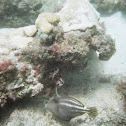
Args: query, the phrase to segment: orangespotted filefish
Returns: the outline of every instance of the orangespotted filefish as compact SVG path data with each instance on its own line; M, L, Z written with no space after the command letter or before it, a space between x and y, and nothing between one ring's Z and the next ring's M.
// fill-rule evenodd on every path
M56 89L56 97L51 100L51 101L47 103L45 107L50 111L56 116L63 120L70 120L75 117L78 116L79 116L86 113L90 116L94 118L95 117L96 117L98 113L96 108L95 107L85 108L83 104L78 100L75 99L71 97L65 97L59 96L57 92L57 87Z

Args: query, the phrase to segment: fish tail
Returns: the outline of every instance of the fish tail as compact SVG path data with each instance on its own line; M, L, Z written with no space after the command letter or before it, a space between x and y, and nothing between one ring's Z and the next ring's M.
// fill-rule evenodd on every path
M88 115L93 118L95 118L98 114L97 108L95 107L89 107L87 111Z

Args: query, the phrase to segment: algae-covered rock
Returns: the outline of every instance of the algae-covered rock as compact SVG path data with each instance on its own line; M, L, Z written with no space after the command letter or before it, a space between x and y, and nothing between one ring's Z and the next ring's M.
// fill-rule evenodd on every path
M89 2L88 0L79 0L74 1L72 0L68 0L65 5L62 9L58 14L52 13L41 13L38 17L35 23L35 26L28 26L16 29L0 29L1 37L0 41L1 53L0 71L1 75L0 82L2 85L1 91L8 99L10 98L15 100L23 97L27 95L33 96L41 92L43 88L45 88L44 93L51 94L56 85L63 85L64 83L63 77L66 70L71 70L76 68L81 70L86 68L89 57L88 56L89 52L93 49L99 53L99 59L104 60L108 60L115 52L115 45L114 41L110 36L106 35L105 30L101 26L99 20L99 15L98 13ZM11 61L11 65L10 62L8 64L8 60ZM3 107L4 102L1 104ZM5 99L1 101L6 101Z
M77 30L83 30L83 31L88 28L90 28L94 26L99 26L98 22L100 17L98 16L100 16L98 12L95 9L89 2L88 0L67 0L67 1L64 6L58 14L59 15L61 20L60 24L62 25L64 32L66 32L74 30L74 31Z
M2 106L3 107L8 100L9 99L15 100L23 97L29 94L33 96L38 93L43 89L43 84L38 81L37 77L35 77L36 72L35 71L31 64L26 63L28 62L23 62L21 61L22 57L20 55L20 51L27 47L29 43L30 43L33 41L33 37L30 37L26 36L26 32L28 32L27 28L30 27L29 25L28 27L24 27L16 29L13 28L9 29L10 28L2 29L0 31L0 86L0 106ZM24 32L25 30L25 34Z
M5 48L10 51L6 54L1 53L0 61L0 84L3 86L0 89L0 105L4 106L8 99L15 100L28 96L26 99L22 100L16 109L11 113L5 122L0 124L9 126L18 125L41 125L45 126L50 125L59 125L57 126L68 125L64 122L62 122L49 113L44 111L44 105L46 101L44 98L48 99L50 96L54 95L54 90L57 85L59 86L63 85L66 92L72 96L73 96L90 108L95 106L98 110L98 116L94 119L85 114L81 116L75 118L70 121L69 125L74 126L78 125L79 126L96 126L109 125L122 126L123 122L125 126L125 120L123 110L123 99L121 95L117 92L116 87L116 81L112 81L112 75L105 79L104 71L106 70L102 70L98 73L100 66L102 69L102 63L98 60L109 60L115 52L115 40L111 38L111 36L107 35L105 29L101 25L99 21L100 18L98 13L88 1L89 0L68 0L65 5L63 9L57 14L47 13L40 14L42 16L41 20L37 21L37 31L35 30L32 34L28 32L30 28L28 27L17 29L1 29L0 32L3 38L0 45L1 49ZM40 93L42 93L31 100L29 96L34 96ZM51 15L58 15L58 18L47 18L53 16ZM24 38L33 40L27 43ZM20 43L23 43L18 45L19 40L16 39L20 37ZM42 25L42 23L38 23L39 21L44 23L48 25ZM13 41L9 41L14 37ZM50 29L46 31L47 27ZM61 20L59 22L59 16ZM14 43L12 47L12 43Z
M63 30L66 34L69 34L72 30L73 35L68 35L68 36L71 41L72 38L70 37L76 36L74 39L75 42L78 37L79 39L79 35L78 32L80 32L81 36L83 36L82 40L85 40L88 44L85 46L90 45L90 48L92 48L98 52L99 52L99 58L104 60L108 60L115 52L115 47L114 40L108 35L105 34L105 30L101 25L99 21L100 17L99 13L98 13L88 0L75 0L77 1L68 0L65 4L65 5L58 14L60 17L61 22L58 24L62 26ZM78 43L80 43L80 40L78 40ZM80 4L81 2L81 6ZM96 45L95 43L96 41Z
M43 12L52 12L56 13L57 12L62 8L64 3L66 0L35 0L5 0L1 0L0 3L0 19L1 19L0 23L0 27L4 28L5 27L15 27L13 28L21 27L34 24L35 21L38 15Z
M39 14L39 15L35 23L37 29L39 29L43 32L47 34L48 34L52 31L53 27L54 24L59 22L60 20L59 16L55 14L51 13L43 13Z
M31 33L29 32L30 26L17 29L0 29L0 53L0 75L0 96L0 105L3 107L10 99L15 101L17 99L25 97L19 104L14 105L14 110L12 110L10 104L8 105L11 111L6 118L6 116L2 116L5 121L0 121L0 125L4 125L11 126L15 125L20 126L20 125L37 126L52 126L56 125L60 126L64 125L77 126L126 126L126 121L125 114L123 110L124 107L123 102L124 99L121 93L117 91L117 86L116 84L121 75L114 78L111 74L116 67L117 66L111 66L114 62L118 63L118 58L114 57L116 60L109 62L111 57L115 52L115 40L111 38L111 36L106 34L104 27L102 27L99 21L100 18L97 12L89 2L88 0L68 0L61 11L57 14L61 19L59 23L53 23L57 19L55 18L51 21L47 17L50 15L56 15L48 12L48 16L44 13L40 15L45 15L41 20L51 28L46 31L46 25L38 24L38 29ZM98 111L98 116L94 118L89 117L87 114L74 118L69 122L62 122L49 113L44 111L44 106L47 99L54 95L54 90L56 86L60 86L64 85L59 91L61 96L64 89L68 95L74 97L83 103L86 107L96 107ZM109 71L103 63L108 63L109 67ZM42 94L30 99L30 96L34 96L40 93ZM42 28L47 32L43 32L39 25L42 25ZM106 62L99 60L109 60ZM124 45L124 42L121 47L121 50ZM121 67L119 65L119 73ZM119 21L117 19L113 22ZM25 40L32 40L29 42ZM10 50L8 52L4 49ZM123 61L119 64L125 63ZM5 107L7 113L9 112ZM123 83L122 87L125 88Z

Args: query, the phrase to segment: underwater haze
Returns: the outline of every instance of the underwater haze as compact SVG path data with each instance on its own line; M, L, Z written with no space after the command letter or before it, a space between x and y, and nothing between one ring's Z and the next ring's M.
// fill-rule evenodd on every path
M0 126L126 126L126 48L126 1L124 0L63 0L7 0L1 0L0 3Z

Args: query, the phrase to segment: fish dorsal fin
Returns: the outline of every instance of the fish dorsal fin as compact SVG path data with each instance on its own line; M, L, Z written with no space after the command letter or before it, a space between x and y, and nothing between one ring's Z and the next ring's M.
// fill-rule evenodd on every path
M84 105L78 100L74 98L70 97L62 97L60 100L60 102L63 102L74 105L81 107L84 107ZM55 89L56 97L61 97L58 93L57 89L57 85Z
M62 97L58 94L57 87L56 85L55 92L56 97Z

